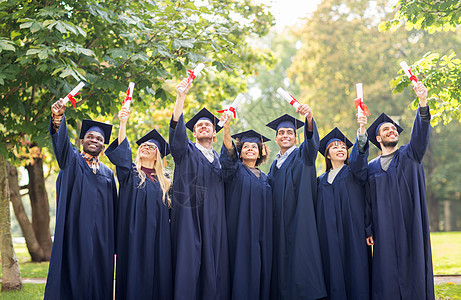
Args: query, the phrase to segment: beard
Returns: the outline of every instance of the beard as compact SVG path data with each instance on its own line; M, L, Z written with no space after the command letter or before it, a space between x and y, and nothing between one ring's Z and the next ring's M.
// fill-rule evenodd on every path
M388 148L393 148L398 144L398 140L396 141L383 141L382 143L383 147Z

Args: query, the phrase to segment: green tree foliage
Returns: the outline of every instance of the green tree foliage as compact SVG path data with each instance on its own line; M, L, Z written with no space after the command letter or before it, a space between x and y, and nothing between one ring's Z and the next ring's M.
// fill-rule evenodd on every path
M0 111L1 153L5 154L7 145L16 146L23 138L41 146L46 145L51 103L64 96L80 81L85 81L86 85L78 98L77 109L68 109L66 114L71 126L76 127L76 120L93 116L105 116L109 119L117 113L129 81L136 82L136 110L147 119L146 112L163 109L173 100L168 80L185 75L187 69L202 61L208 65L208 90L221 90L224 81L228 84L221 93L232 92L240 88L232 78L244 77L252 72L257 64L271 59L270 52L262 53L247 44L246 39L251 36L265 35L274 21L264 5L256 5L251 1L209 1L207 5L197 6L192 1L71 1L21 1L9 0L0 2ZM223 99L207 97L205 90L198 94L198 100L218 102Z
M415 61L412 67L417 75L423 80L430 90L430 95L433 101L432 106L435 112L433 122L435 124L442 122L447 123L453 120L457 120L461 122L461 59L457 57L454 49L449 51L443 52L447 55L441 55L433 50L425 55L421 58ZM441 31L453 31L457 32L456 38L458 42L457 50L459 49L460 41L460 35L459 26L461 23L461 2L457 0L427 1L419 1L399 0L395 6L396 10L393 19L381 23L379 27L381 31L395 30L405 23L406 30L423 30L435 35L439 36ZM397 93L402 91L404 87L409 86L409 81L403 76L399 76L392 81L391 85Z

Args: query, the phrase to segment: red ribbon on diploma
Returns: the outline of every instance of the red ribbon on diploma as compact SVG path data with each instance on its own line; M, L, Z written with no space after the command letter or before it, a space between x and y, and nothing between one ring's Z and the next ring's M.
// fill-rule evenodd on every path
M74 96L69 93L66 97L67 97L72 104L75 109L76 107L76 99L73 97L78 95L81 93L76 93Z
M412 73L411 69L408 70L408 71L410 75L411 75L409 79L411 80L409 81L413 81L418 82L418 80L416 76Z
M194 70L187 70L188 73L189 71L189 78L190 80L194 80L196 77L195 73L194 75Z
M367 117L368 115L369 117L370 113L368 107L364 104L361 98L358 98L354 100L355 105L355 109L357 109L359 106Z
M130 89L129 87L126 94L126 98L123 100L122 104L124 104L128 101L130 101L133 99L129 96L130 94Z
M228 109L216 111L219 113L223 113L228 110L232 112L235 120L236 116L236 112L234 107L231 107Z
M295 103L299 103L290 93L290 95L293 100L289 103L292 105Z

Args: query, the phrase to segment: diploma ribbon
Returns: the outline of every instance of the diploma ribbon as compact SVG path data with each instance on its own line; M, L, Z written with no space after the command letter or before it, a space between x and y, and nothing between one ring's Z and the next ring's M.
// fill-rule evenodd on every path
M355 105L355 109L357 109L359 106L367 117L368 115L369 117L370 113L368 107L365 105L361 98L358 98L354 100Z
M222 110L216 111L219 113L223 113L227 111L231 111L233 114L235 120L236 116L236 112L234 107L230 107L230 108Z
M128 88L126 96L122 103L123 104L124 104L128 101L131 101L132 99L132 97L130 95L130 88Z
M76 99L73 97L78 95L80 94L79 92L74 95L70 94L70 93L66 96L72 104L75 109L76 107Z
M410 78L409 76L410 81L418 82L418 80L416 76L412 73L411 69L408 69L408 71L410 75Z
M295 103L299 103L291 94L290 95L292 99L290 103L293 107L294 102Z
M192 79L193 81L196 77L195 73L194 75L194 70L187 70L188 73L189 71L189 83Z

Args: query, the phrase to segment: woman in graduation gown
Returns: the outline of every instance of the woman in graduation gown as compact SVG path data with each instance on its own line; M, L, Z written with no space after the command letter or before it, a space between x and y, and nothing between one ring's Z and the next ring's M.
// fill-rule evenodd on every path
M272 256L272 192L266 174L256 167L268 159L268 149L263 143L270 140L260 134L252 130L247 131L231 136L238 141L235 146L232 142L230 131L230 118L224 123L224 144L221 151L220 161L222 166L223 177L225 184L225 201L231 277L231 298L237 300L269 299Z
M161 158L169 153L168 144L155 129L137 141L138 147L135 163L132 162L132 152L126 136L126 125L130 111L123 107L119 113L120 125L119 137L107 149L106 154L112 163L116 165L117 176L119 183L119 200L117 218L116 241L117 264L116 269L116 299L173 299L173 284L169 211L171 203L168 193L170 186L170 180L165 176Z
M348 299L353 300L370 299L369 276L369 270L370 250L366 244L365 219L365 211L366 203L364 186L367 179L368 140L365 133L366 116L359 116L358 121L360 125L356 142L348 159L348 149L353 145L342 133L338 128L334 129L320 141L319 152L325 157L326 171L318 179L318 197L316 205L316 214L325 280L328 295L328 299Z

